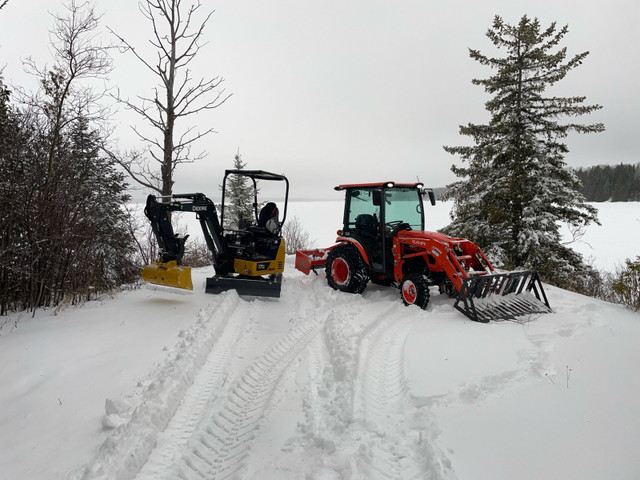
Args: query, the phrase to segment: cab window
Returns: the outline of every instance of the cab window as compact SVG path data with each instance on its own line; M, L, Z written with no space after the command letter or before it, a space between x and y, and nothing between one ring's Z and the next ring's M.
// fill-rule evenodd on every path
M349 209L347 221L347 228L355 228L357 220L362 221L365 217L370 217L377 221L380 219L380 196L378 191L367 189L359 189L349 191Z
M388 223L396 221L401 221L407 223L415 230L422 230L423 226L422 204L421 203L419 193L416 189L407 189L398 188L385 191L385 222Z

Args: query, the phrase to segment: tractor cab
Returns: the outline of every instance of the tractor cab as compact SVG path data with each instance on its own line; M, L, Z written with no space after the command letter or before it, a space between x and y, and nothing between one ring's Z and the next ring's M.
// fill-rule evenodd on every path
M390 273L393 269L393 257L392 252L393 238L399 230L424 230L424 219L423 196L428 194L432 204L436 204L432 189L425 189L421 183L409 184L399 184L392 182L384 183L345 185L334 187L339 191L345 191L345 204L342 233L343 237L350 237L358 241L365 249L369 257L371 270L382 273Z

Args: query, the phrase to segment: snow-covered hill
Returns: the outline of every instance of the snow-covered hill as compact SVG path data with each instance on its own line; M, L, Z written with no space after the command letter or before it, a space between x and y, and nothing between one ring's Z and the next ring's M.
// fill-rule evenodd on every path
M231 292L216 296L203 294L208 268L194 272L195 292L187 294L160 288L144 288L75 308L21 318L17 329L5 322L0 339L0 479L220 479L441 479L640 478L640 380L635 367L640 363L640 315L612 305L547 286L554 313L515 322L473 323L452 309L450 298L435 295L427 311L403 306L395 289L370 285L361 297L330 290L322 276L305 276L294 270L290 258L280 300L246 300Z
M323 276L305 276L293 269L293 258L288 259L281 299L247 301L231 292L218 296L204 294L204 280L213 269L194 271L194 293L148 286L75 307L0 318L0 480L44 479L276 479L515 479L640 479L640 376L635 371L640 359L640 315L601 301L546 287L554 313L513 322L475 324L453 310L451 300L434 292L428 311L404 307L395 289L370 285L361 297L331 291ZM597 204L603 226L590 226L576 248L605 270L636 254L640 234L639 203L631 204ZM318 247L331 245L341 212L341 202L292 202L289 218L298 215ZM426 211L429 230L446 225L449 205L441 204Z

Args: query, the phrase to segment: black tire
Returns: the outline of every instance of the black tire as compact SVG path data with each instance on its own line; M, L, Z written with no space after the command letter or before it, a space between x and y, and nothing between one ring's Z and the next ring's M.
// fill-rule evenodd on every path
M441 294L445 294L450 298L455 298L458 296L458 292L455 288L450 280L446 280L443 284L440 285L440 292Z
M417 273L411 273L404 277L400 286L400 292L403 303L407 306L412 305L416 305L423 309L427 308L430 299L429 284L426 277Z
M332 249L328 255L325 269L327 281L330 286L337 290L349 293L362 293L366 287L367 283L369 279L368 268L364 260L358 251L353 247L349 245L339 245Z
M369 278L371 282L377 285L385 286L387 287L392 285L394 281L394 278L382 277L383 276L377 277L373 275Z

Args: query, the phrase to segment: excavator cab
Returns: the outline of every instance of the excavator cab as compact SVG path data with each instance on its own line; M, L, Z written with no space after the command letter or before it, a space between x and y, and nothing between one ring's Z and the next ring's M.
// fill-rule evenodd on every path
M285 246L282 229L287 214L289 184L286 176L264 171L236 169L225 171L222 189L222 201L219 217L215 204L202 193L172 195L168 197L148 196L145 212L160 247L160 257L157 263L143 267L142 279L150 283L184 289L193 289L190 267L182 264L185 243L188 235L181 237L173 232L170 217L170 211L185 211L194 212L199 220L207 246L211 252L215 275L206 279L206 293L218 293L228 290L236 290L239 295L273 297L280 297L282 271L284 270ZM238 218L225 222L225 218L238 211L231 198L232 189L227 185L232 179L249 180L253 191L251 208L253 212L253 218ZM268 202L263 205L258 202L258 181L280 182L284 185L282 217L276 202Z

